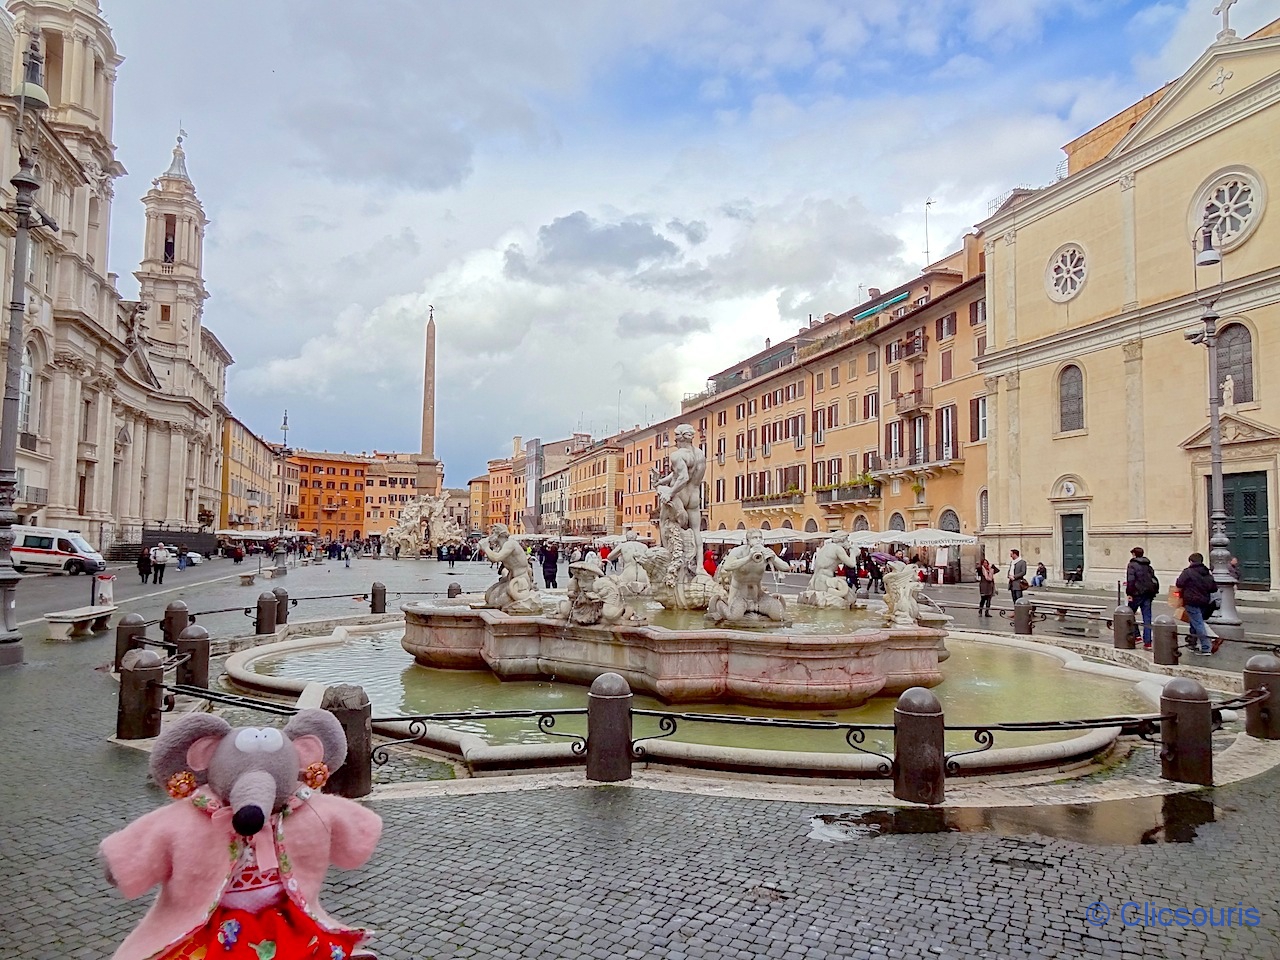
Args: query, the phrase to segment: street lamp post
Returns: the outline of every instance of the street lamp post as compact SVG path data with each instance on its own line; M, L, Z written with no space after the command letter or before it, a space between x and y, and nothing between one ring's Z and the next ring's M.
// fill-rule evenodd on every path
M1210 450L1211 463L1210 486L1210 521L1209 556L1211 572L1218 588L1219 606L1207 621L1218 635L1230 639L1243 639L1244 631L1236 605L1237 578L1230 565L1231 558L1230 541L1226 531L1227 515L1225 509L1220 416L1221 410L1221 386L1218 373L1217 328L1220 317L1214 308L1213 301L1208 301L1201 319L1203 328L1185 335L1193 342L1203 344L1208 352ZM1201 246L1198 251L1192 243L1194 267L1219 266L1219 296L1223 285L1221 252L1213 243L1214 227L1206 217L1201 229ZM1196 289L1198 295L1199 291L1197 274Z
M13 567L11 549L15 541L17 486L17 447L20 400L21 363L24 335L25 289L28 255L28 237L34 212L43 221L36 208L34 197L41 184L34 172L34 158L22 147L23 123L27 110L35 112L49 106L48 96L40 85L42 60L37 43L34 39L24 58L24 80L15 97L19 106L16 134L19 152L19 168L11 181L15 189L14 205L10 210L15 220L13 268L3 402L0 412L0 604L3 608L3 628L0 632L0 666L21 663L23 658L21 635L17 625L16 588L22 577Z

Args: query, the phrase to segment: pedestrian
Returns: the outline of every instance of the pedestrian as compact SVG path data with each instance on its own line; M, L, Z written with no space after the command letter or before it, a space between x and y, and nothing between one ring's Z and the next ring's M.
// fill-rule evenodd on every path
M149 550L142 549L137 560L137 567L141 580L141 584L146 584L151 576L152 570L152 564Z
M178 561L177 568L179 572L184 571L188 565L187 548L186 544L179 544L178 549Z
M1192 639L1197 643L1192 653L1199 656L1210 656L1212 652L1212 642L1204 622L1206 616L1212 612L1213 593L1218 589L1212 574L1205 565L1203 555L1197 552L1189 555L1188 565L1180 574L1176 582L1187 616Z
M541 562L545 588L550 589L558 588L558 551L554 545L548 545L543 548Z
M704 551L703 562L703 569L709 576L714 577L716 573L717 567L715 556L713 550L708 546Z
M351 565L352 550L350 545L346 545L343 550L344 567L349 569Z
M1031 586L1036 587L1043 586L1047 580L1047 566L1042 562L1037 564L1035 573L1031 579Z
M1142 616L1142 638L1144 649L1152 649L1152 602L1160 590L1160 584L1149 560L1144 554L1144 548L1138 546L1131 549L1131 558L1126 569L1126 591L1129 609L1137 613L1140 609Z
M152 582L156 584L163 584L165 568L167 564L169 557L168 549L163 542L158 542L156 546L151 549L151 560L153 577Z
M459 550L458 545L450 545L447 549L447 554L449 569L454 569Z
M1022 559L1018 549L1010 549L1010 567L1008 573L1008 582L1012 601L1016 604L1028 587L1028 583L1026 579L1027 567L1026 561Z
M394 548L393 553L393 559L398 560L400 556L400 545L397 543Z
M996 588L996 576L999 572L999 568L991 564L988 560L984 558L978 570L979 586L979 599L978 616L991 617L990 607Z

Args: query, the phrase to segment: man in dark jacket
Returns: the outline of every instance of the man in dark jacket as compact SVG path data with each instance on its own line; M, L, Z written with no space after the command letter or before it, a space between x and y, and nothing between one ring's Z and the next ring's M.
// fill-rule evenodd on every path
M1142 547L1134 547L1131 551L1131 559L1127 565L1126 578L1126 590L1129 608L1136 613L1141 610L1143 624L1142 635L1144 648L1152 649L1152 601L1158 594L1160 587L1159 581Z
M1203 555L1197 552L1188 556L1189 565L1179 575L1176 584L1181 594L1181 598L1188 615L1189 629L1198 646L1193 652L1200 656L1210 656L1212 652L1211 641L1205 626L1204 619L1210 608L1213 593L1217 590L1217 585L1209 569L1205 566Z

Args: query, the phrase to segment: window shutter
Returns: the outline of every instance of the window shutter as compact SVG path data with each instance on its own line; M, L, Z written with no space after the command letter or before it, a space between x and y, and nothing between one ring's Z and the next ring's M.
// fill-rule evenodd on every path
M938 318L935 322L935 340L939 341L944 338L944 318Z
M941 379L948 382L952 377L953 373L952 368L952 351L948 350L941 353Z
M980 398L971 398L969 405L970 433L970 442L976 442L979 440L979 406Z
M899 374L897 370L890 373L890 388L889 393L891 398L896 398L899 394Z
M892 454L891 440L893 423L885 423L885 431L884 450L885 456L891 456Z

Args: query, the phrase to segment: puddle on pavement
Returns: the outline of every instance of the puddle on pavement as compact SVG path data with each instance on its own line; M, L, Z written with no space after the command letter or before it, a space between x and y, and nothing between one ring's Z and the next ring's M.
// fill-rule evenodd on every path
M901 834L964 833L989 833L1001 836L1042 836L1096 845L1128 845L1193 842L1198 827L1216 820L1214 803L1193 793L1082 804L987 808L914 807L873 810L863 813L825 814L812 817L809 839L827 842L840 842Z

